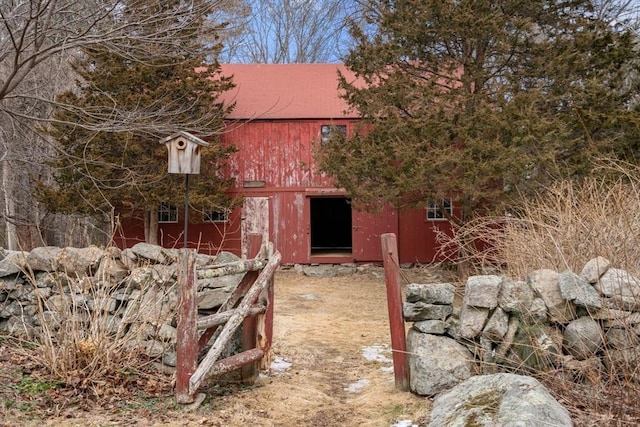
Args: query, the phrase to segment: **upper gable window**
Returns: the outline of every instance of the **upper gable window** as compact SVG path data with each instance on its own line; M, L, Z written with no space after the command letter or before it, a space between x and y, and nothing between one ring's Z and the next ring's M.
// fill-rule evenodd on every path
M327 143L330 139L333 132L340 132L341 134L346 136L347 130L347 125L321 125L321 141L323 144Z
M435 201L430 201L427 206L427 220L445 220L446 217L441 210L439 205ZM452 215L453 214L451 198L444 198L440 200L442 206L448 215Z
M178 214L177 209L175 206L162 202L158 208L158 223L174 223L178 222Z

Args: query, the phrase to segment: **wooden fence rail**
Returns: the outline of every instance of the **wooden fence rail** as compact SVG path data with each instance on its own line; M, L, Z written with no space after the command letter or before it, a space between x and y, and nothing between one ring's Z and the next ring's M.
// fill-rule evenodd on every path
M249 235L249 252L255 258L201 269L196 272L195 265L195 252L185 249L180 263L178 280L179 292L177 355L175 396L178 403L190 403L194 401L199 387L207 377L242 368L242 380L252 381L255 377L256 363L261 362L260 368L268 367L268 356L271 344L273 325L273 277L281 261L281 253L270 250L270 245L261 245L261 235ZM196 279L205 280L226 275L245 273L241 281L215 314L197 319L197 288ZM243 341L242 352L222 360L219 359L236 331L242 324L243 330ZM207 353L198 365L198 356L220 325L224 325ZM198 337L198 330L204 331Z

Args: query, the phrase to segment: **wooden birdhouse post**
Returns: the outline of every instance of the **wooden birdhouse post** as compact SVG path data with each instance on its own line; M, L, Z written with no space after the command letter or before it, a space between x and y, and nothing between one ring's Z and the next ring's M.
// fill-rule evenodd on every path
M177 325L177 358L176 397L179 403L192 403L196 397L189 393L189 381L197 366L198 345L197 324L197 309L195 275L195 251L188 249L189 195L189 175L200 174L201 148L209 146L207 142L187 132L179 132L159 141L166 145L168 150L168 173L185 175L184 240L184 247L178 271L178 283L179 301Z
M208 147L209 143L189 133L181 131L160 141L166 145L168 150L168 173L181 174L200 174L200 169L201 147Z

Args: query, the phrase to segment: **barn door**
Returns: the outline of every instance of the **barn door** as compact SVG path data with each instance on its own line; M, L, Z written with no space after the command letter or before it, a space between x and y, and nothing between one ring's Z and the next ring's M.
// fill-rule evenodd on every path
M353 256L355 261L365 262L372 261L382 261L382 253L380 235L386 233L393 233L398 234L398 214L396 210L387 205L383 209L375 213L364 212L353 210Z
M245 197L242 213L241 251L242 258L247 258L248 252L248 238L249 234L261 234L264 242L269 240L269 225L270 221L269 208L269 197Z

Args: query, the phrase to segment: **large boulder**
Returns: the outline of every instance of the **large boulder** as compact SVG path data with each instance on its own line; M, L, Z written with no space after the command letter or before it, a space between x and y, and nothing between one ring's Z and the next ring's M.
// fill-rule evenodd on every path
M433 402L428 427L505 426L553 426L558 427L573 426L569 413L558 401L554 399L544 386L533 378L514 374L500 373L499 374L475 376L457 385L447 392L439 395Z
M410 390L420 395L432 396L449 389L473 375L473 359L471 354L463 345L448 337L426 334L410 329L407 336L408 361L410 374Z

